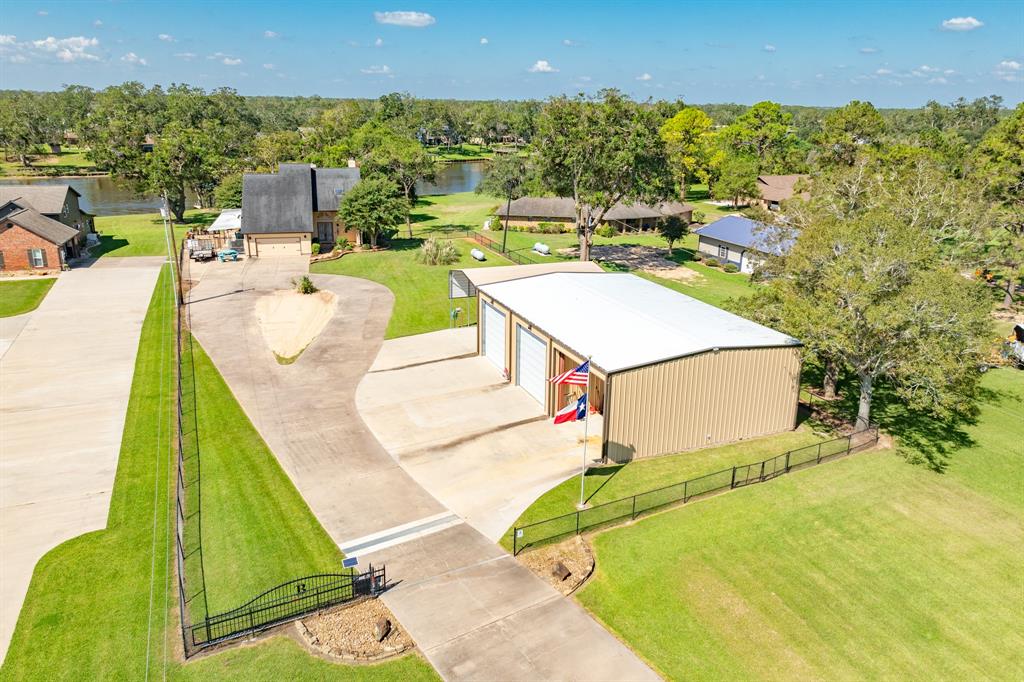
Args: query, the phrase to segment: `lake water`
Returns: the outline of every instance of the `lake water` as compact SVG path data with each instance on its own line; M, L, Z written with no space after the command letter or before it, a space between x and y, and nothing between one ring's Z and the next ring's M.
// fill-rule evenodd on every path
M82 195L82 208L91 213L102 216L142 213L152 213L158 211L162 202L158 197L141 197L129 189L120 185L108 176L89 177L45 178L0 178L0 185L69 185ZM419 183L417 193L423 196L473 191L480 182L485 161L466 162L445 164L438 174L435 183Z

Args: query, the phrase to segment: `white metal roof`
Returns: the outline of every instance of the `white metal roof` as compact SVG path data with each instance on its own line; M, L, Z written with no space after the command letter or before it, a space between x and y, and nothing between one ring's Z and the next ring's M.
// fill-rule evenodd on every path
M241 209L226 209L221 212L214 222L206 229L209 231L224 231L231 230L236 231L241 229Z
M468 268L463 271L471 282L478 287L487 284L518 279L556 272L587 272L600 273L604 271L595 261L555 261L548 263L522 265L500 266L480 268Z
M555 273L480 286L480 290L492 297L575 352L591 357L593 363L608 373L716 349L801 345L797 339L631 274Z

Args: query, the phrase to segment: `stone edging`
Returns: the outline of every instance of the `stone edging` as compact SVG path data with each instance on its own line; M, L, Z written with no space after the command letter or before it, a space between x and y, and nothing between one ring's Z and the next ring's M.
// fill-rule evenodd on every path
M362 662L366 663L377 662L397 657L415 648L413 644L397 647L387 647L383 653L367 656L345 653L336 653L320 645L318 640L309 630L301 620L295 620L294 625L295 631L301 641L310 649L314 651L319 655L332 660L352 662Z
M587 573L565 596L568 597L572 595L584 585L589 580L596 570L596 556L586 538L581 535L579 538L580 543L589 559L590 569Z

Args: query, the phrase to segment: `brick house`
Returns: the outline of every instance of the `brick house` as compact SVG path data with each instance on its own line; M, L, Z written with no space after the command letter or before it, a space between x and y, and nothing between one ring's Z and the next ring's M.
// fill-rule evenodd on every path
M74 239L66 245L67 258L78 257L86 244L87 235L94 230L94 215L82 210L80 203L81 194L70 186L63 185L22 185L0 186L0 206L12 201L25 208L29 208L50 219L63 224L75 230L77 234Z
M78 231L15 201L8 201L0 206L0 271L59 272L69 257L69 247L79 235Z

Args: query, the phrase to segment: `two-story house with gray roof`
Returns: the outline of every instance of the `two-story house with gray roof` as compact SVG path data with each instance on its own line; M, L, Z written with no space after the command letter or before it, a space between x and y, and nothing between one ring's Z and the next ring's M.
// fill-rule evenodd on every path
M243 181L241 232L246 242L246 253L251 257L268 257L290 255L307 255L312 253L312 243L320 243L324 251L329 250L338 238L344 236L354 243L359 242L359 235L346 229L337 212L341 198L360 181L360 171L355 165L345 168L318 168L312 164L281 163L277 173L261 174L244 174Z
M73 229L76 233L72 239L62 242L67 258L78 257L85 246L88 233L94 231L94 216L81 208L80 202L81 194L69 185L63 184L36 184L32 185L14 185L0 186L0 206L15 201L20 207L33 210L39 214Z

